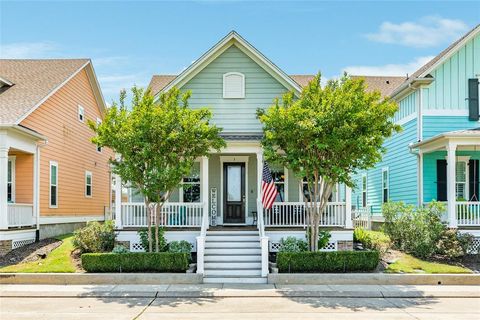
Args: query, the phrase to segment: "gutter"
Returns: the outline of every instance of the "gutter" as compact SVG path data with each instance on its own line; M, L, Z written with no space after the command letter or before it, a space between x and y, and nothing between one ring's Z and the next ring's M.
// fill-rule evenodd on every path
M411 78L395 89L390 96L393 99L399 99L404 96L405 96L419 88L422 85L427 85L431 83L435 80L433 77L421 77L417 78Z

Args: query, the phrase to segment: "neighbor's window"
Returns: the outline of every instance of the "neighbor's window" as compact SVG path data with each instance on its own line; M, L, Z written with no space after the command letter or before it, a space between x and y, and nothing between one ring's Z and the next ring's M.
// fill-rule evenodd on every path
M78 105L78 119L80 122L84 122L85 116L84 108L82 106Z
M367 205L367 177L368 176L364 175L362 177L362 207L366 207Z
M456 197L457 201L464 201L468 198L467 193L467 162L465 161L457 161L456 164Z
M49 191L50 195L50 199L49 206L55 209L58 205L58 163L53 161L50 161L50 189Z
M389 170L388 168L384 168L382 171L382 202L384 203L388 202L389 196Z
M96 145L97 152L102 152L102 147L97 145L97 147ZM97 118L96 121L97 126L101 124L101 122L102 122L100 118Z
M182 182L181 195L184 202L200 202L200 162L195 162L190 174L188 177L184 177Z
M271 170L272 177L275 185L278 192L276 197L275 202L285 202L286 200L285 195L286 197L285 191L286 193L285 182L286 184L285 168L283 167L272 167Z
M85 196L88 197L92 197L92 173L88 171L86 171L85 174Z
M13 157L9 157L8 162L7 183L7 202L15 202L15 186L14 188L15 180L15 158Z
M245 76L241 73L235 72L231 72L223 75L223 98L245 98Z

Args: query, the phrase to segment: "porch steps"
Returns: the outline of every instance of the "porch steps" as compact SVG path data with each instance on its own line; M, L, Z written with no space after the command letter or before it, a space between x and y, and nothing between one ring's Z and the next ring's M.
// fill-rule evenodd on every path
M224 230L220 231L215 231L211 230L207 232L205 243L204 268L204 283L266 283L266 278L261 277L261 253L260 240L258 231L244 231L234 230L228 231Z

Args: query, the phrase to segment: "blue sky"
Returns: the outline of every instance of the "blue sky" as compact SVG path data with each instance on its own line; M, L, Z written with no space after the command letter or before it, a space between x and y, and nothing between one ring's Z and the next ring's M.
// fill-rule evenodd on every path
M480 22L480 1L463 2L459 1L401 1L353 1L265 2L243 1L193 1L187 2L143 1L75 1L31 2L2 0L0 4L0 56L4 58L64 58L87 57L92 59L107 102L117 98L120 89L134 84L146 86L152 74L177 74L229 32L234 29L286 72L290 74L317 73L320 69L326 78L334 77L346 70L354 74L402 75L412 72L471 28Z

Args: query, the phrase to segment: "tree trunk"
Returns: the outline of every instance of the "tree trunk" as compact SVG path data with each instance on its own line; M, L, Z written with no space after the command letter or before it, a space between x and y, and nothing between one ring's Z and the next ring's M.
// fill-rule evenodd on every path
M152 210L150 201L146 198L145 199L145 204L147 217L147 226L148 244L148 252L152 252L152 243L151 224L151 210Z

